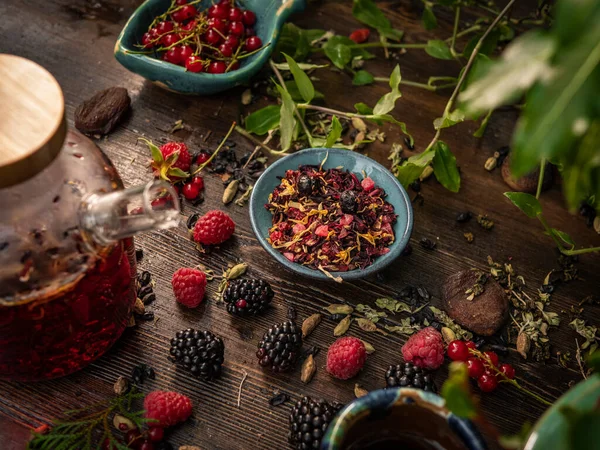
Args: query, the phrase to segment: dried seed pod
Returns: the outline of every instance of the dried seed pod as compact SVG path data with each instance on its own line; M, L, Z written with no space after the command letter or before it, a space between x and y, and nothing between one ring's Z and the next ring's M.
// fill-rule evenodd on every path
M362 142L364 140L365 140L366 135L365 133L361 131L355 136L354 141L355 144Z
M126 89L121 87L113 87L97 93L92 97L79 105L74 114L75 126L81 132L87 134L108 134L119 122L130 107L131 100Z
M135 302L134 309L133 309L136 314L140 314L141 315L145 313L145 309L144 302L138 297Z
M365 132L367 131L367 127L364 121L360 118L355 117L351 119L352 125L352 126L360 132Z
M135 319L133 315L131 315L129 321L127 325L127 327L133 327L137 324L136 323Z
M346 316L345 318L341 320L335 328L334 331L334 336L337 337L344 335L348 330L352 322L353 318L350 316Z
M492 156L488 158L485 163L484 166L487 171L491 171L495 169L497 167L497 163L498 161L496 157Z
M453 341L456 340L456 335L453 330L447 327L442 327L441 332L444 342L448 344Z
M353 306L342 304L332 304L325 308L330 314L351 314L354 310Z
M424 181L430 177L433 173L434 171L431 165L427 165L424 169L419 178L420 181Z
M354 390L354 394L356 398L359 398L365 396L370 392L358 384L355 384Z
M246 106L247 105L249 105L252 101L252 91L249 89L245 89L247 90L244 90L241 96L241 103Z
M222 200L223 204L229 204L235 197L239 188L239 184L240 184L239 180L234 180L229 183L226 188L224 192Z
M123 376L119 376L114 385L113 388L116 395L122 395L128 392L129 388L129 380Z
M369 343L363 340L361 340L361 341L365 347L367 354L371 354L375 352L375 348Z
M301 373L301 381L306 384L310 382L316 372L316 366L313 355L311 353L305 360L302 366Z
M116 429L123 432L131 430L135 428L135 424L129 419L123 416L116 414L113 419L113 424Z
M302 337L305 338L312 333L312 332L317 326L321 321L323 315L317 313L310 316L302 322Z
M597 215L594 220L593 223L593 227L596 232L600 234L600 215Z
M224 278L227 280L232 280L238 278L246 273L248 266L249 265L245 263L241 263L232 267L225 272Z
M364 331L372 332L378 330L376 324L370 320L365 318L358 318L357 321L358 326Z
M463 235L468 243L472 243L474 241L474 237L473 233L469 232L467 232L463 234Z
M527 356L531 346L531 342L529 336L523 332L520 332L517 339L516 347L519 354L525 359L527 359Z

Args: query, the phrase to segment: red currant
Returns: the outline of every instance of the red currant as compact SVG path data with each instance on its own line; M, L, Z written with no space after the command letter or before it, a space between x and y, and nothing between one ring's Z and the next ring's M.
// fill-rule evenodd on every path
M103 442L101 448L103 450L116 450L116 447L112 444L108 438L106 438Z
M218 3L218 4L223 5L229 7L231 6L232 2L231 0L220 0Z
M242 299L241 299L236 302L236 306L239 308L244 308L248 305L247 304L246 300Z
M229 9L228 5L224 4L215 4L217 5L212 5L208 10L208 14L209 18L212 18L227 19L227 18L229 14Z
M254 25L256 21L256 17L255 13L249 10L246 10L242 12L242 21L245 25L250 26Z
M129 430L125 435L125 443L131 448L136 448L141 442L141 435L140 431L136 428Z
M447 353L450 358L455 361L466 361L469 356L469 351L464 341L460 340L455 340L450 342L448 346Z
M154 444L149 440L145 440L141 445L139 448L139 450L154 450Z
M509 364L504 364L500 365L499 370L503 373L506 378L510 379L514 379L515 375L515 369Z
M193 55L194 51L192 47L188 45L183 45L178 47L180 54L180 62L187 62L188 59Z
M187 4L187 0L176 0L176 4L177 6L181 6Z
M212 61L208 67L208 72L212 74L220 74L225 73L225 72L227 68L227 64L223 61Z
M155 30L156 28L158 35L163 35L172 31L173 31L174 27L173 23L168 21L164 21L157 24Z
M161 39L161 45L165 47L169 47L175 44L181 40L181 36L177 33L170 33L172 34L168 34Z
M185 198L189 200L193 200L197 198L200 190L198 186L192 183L188 183L184 185L182 192Z
M195 73L198 73L203 71L203 62L200 57L196 56L190 56L185 62L185 66L187 71Z
M229 10L229 12L228 19L233 22L234 21L242 21L243 17L243 13L242 13L241 9L237 8L238 7L234 7Z
M221 54L225 57L231 57L233 53L233 48L227 44L225 43L224 43L220 45L219 50Z
M142 36L142 43L145 49L146 48L152 48L154 45L154 41L153 43L154 38L150 32L146 33Z
M203 152L199 154L196 159L196 164L200 165L205 163L210 157L211 156L207 153Z
M246 41L245 45L245 49L249 52L256 50L257 50L262 47L262 42L260 38L256 36L250 36Z
M477 382L480 389L484 392L490 392L494 391L497 387L498 383L496 377L486 372L479 377Z
M150 441L155 442L161 442L164 437L164 429L160 427L153 427L148 430L148 437Z
M228 29L229 33L237 36L241 36L244 34L245 28L242 22L237 21L235 22L230 22Z
M197 9L192 5L186 5L171 14L171 18L175 21L180 23L193 17L197 14Z
M238 59L231 64L230 71L238 70L240 67L240 63Z
M485 372L485 368L483 364L479 359L475 358L469 358L466 362L468 370L469 377L477 379Z
M193 20L182 26L182 31L190 32L194 30L195 29L197 25L197 21L195 20Z
M209 30L211 29L215 29L222 33L222 34L226 33L227 25L226 21L216 18L209 18L207 22L207 26Z
M469 349L471 349L475 350L476 348L476 344L472 341L466 341L466 344Z
M495 352L491 351L487 351L483 353L486 357L486 361L490 360L492 365L497 367L499 363L499 358L497 354Z
M221 35L213 29L209 29L203 36L205 42L210 45L214 46L220 43L222 39Z
M356 30L350 34L349 39L350 39L356 43L361 44L359 43L364 43L368 38L370 34L370 30L365 28L361 29Z
M199 190L203 190L204 188L204 181L202 177L200 176L194 176L192 180L192 184L198 186Z
M173 47L166 52L163 57L164 60L173 64L178 64L182 62L181 55L180 51L178 47Z
M233 35L227 35L225 39L224 44L226 44L233 48L237 48L239 44L239 40L237 36Z
M246 37L256 36L256 33L254 29L255 28L248 27L247 29L246 27L245 33Z

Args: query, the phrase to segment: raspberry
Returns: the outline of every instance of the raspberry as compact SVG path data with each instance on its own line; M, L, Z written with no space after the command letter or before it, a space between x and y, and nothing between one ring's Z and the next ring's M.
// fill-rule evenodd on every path
M334 342L329 348L327 355L327 371L336 378L344 380L354 377L360 371L364 364L366 359L366 350L364 344L360 339L353 337L343 337Z
M172 165L171 167L178 168L184 171L188 171L190 167L191 163L191 157L186 144L179 142L168 142L160 147L160 151L162 155L165 162L169 156L175 152L179 152L179 155L176 161Z
M224 212L217 210L213 210L208 212L197 221L194 228L194 240L200 244L209 245L215 245L223 243L233 235L235 228L235 224L231 218Z
M166 181L175 181L180 180L189 176L188 171L191 164L191 157L186 144L179 142L168 142L159 148L148 139L140 138L148 147L152 155L152 159L151 166L155 175ZM165 54L165 58L173 50L173 57L180 58L180 48L174 48ZM178 156L174 162L175 154Z
M444 360L444 347L441 333L436 330L432 327L428 327L423 329L409 338L402 348L402 353L406 362L411 362L418 367L428 369L436 369L440 367Z
M173 291L178 302L188 307L192 308L196 307L202 302L205 292L207 281L206 276L201 270L190 268L180 268L173 274L172 283Z
M146 418L153 419L159 421L150 423L150 426L157 426L164 428L172 426L185 421L189 418L192 412L192 401L186 396L177 392L161 391L153 391L145 396L144 403L145 414Z

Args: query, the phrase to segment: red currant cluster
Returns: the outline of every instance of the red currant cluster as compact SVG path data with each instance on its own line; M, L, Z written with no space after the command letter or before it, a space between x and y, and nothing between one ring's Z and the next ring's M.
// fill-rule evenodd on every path
M476 379L479 387L483 392L492 392L497 388L499 381L515 378L515 369L509 364L504 363L499 365L499 356L493 351L480 352L472 341L453 340L448 346L447 353L448 357L454 361L458 361L465 362L467 366L469 377Z
M141 46L146 49L154 49L164 61L183 66L190 72L204 72L219 74L239 69L240 60L262 49L262 41L255 33L253 26L257 20L254 12L236 7L233 0L222 0L200 13L194 5L200 1L174 0L171 7L163 14L155 18L148 30L142 37Z
M124 444L127 448L137 450L154 450L157 443L163 441L164 435L164 429L156 426L150 428L142 434L138 428L129 429L125 427L119 429L124 432L124 442L118 442L122 445ZM102 450L116 450L117 447L113 444L112 445L108 438L102 444Z

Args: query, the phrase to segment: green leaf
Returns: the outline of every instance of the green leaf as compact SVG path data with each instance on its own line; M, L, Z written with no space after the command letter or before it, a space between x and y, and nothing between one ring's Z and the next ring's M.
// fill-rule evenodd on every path
M396 41L401 41L403 36L404 36L404 32L401 30L400 30L392 28L388 29L378 29L378 32L385 38Z
M551 234L560 240L564 243L571 247L571 249L575 247L575 244L573 240L570 236L570 235L564 232L554 228L550 228L549 230L550 234Z
M245 121L245 127L248 132L261 136L265 134L269 131L278 127L280 120L280 105L270 105L266 107L258 110L248 116Z
M189 177L190 173L186 172L179 168L174 167L170 167L167 173L168 176L172 176L181 178L185 179L185 178Z
M563 416L567 423L568 436L565 441L570 443L570 450L586 450L594 447L597 441L598 431L600 428L600 412L598 409L584 410L577 409L568 405L564 405L558 409Z
M553 30L554 34L558 39L561 47L567 47L576 44L580 37L584 34L584 30L589 30L595 26L597 27L600 14L600 3L596 0L579 0L575 2L563 1L557 1L554 13L555 21Z
M506 49L499 60L489 67L485 76L475 81L471 81L469 87L458 96L467 115L479 114L506 104L510 104L521 96L525 90L532 86L539 79L550 72L549 61L554 52L555 44L552 38L539 32L530 32L514 40Z
M382 115L366 115L366 119L373 122L377 124L381 124L381 122L387 122L392 123L399 126L404 134L408 136L411 142L414 143L414 139L407 130L406 124L397 120L389 114L384 114Z
M445 400L447 408L453 413L459 417L463 418L472 419L478 415L477 409L472 397L469 387L469 381L467 368L466 364L459 362L452 362L449 367L450 371L447 379L444 383L441 390L441 395Z
M303 30L308 42L312 44L312 42L320 39L325 35L326 31L321 29L306 29L304 30ZM302 69L305 70L307 69Z
M362 115L372 115L373 113L373 109L364 103L360 102L362 103L356 103L354 106L358 113Z
M460 89L461 92L465 90L469 87L471 83L484 77L487 73L487 72L493 64L492 60L487 56L478 53L475 57L473 64L462 85ZM464 67L461 71L461 76L464 69Z
M308 71L316 69L325 68L329 67L329 64L322 64L300 63L296 63L299 68L304 71ZM274 63L275 67L277 67L279 70L290 71L290 66L287 62L285 63Z
M286 53L292 56L295 61L302 61L311 53L311 46L306 31L293 24L288 22L282 28L279 40L275 52L276 54L281 53Z
M284 53L284 58L285 56L287 62L290 67L290 70L297 85L301 95L305 102L309 103L314 97L315 93L314 87L312 82L308 76L298 65L290 56Z
M280 110L280 124L281 144L280 144L282 151L288 150L291 146L294 130L296 123L294 116L295 105L289 93L284 88L277 84L277 88L282 98L282 104Z
M595 373L600 373L600 351L599 353L598 351L591 354L586 358L586 362L588 366L589 367L593 369Z
M399 86L401 81L400 65L396 65L391 75L389 84L391 88L391 92L388 93L381 97L373 109L373 115L379 115L386 114L394 109L396 100L402 96L399 90Z
M532 426L530 422L525 422L518 433L513 435L502 435L499 439L499 443L503 449L508 450L519 450L523 449L529 436L531 432Z
M437 27L437 20L435 15L432 9L429 5L425 5L422 16L421 21L422 19L423 27L427 30L431 30Z
M286 80L285 83L286 88L295 102L302 102L303 98L295 80ZM323 99L324 95L319 91L315 90L314 93L314 99Z
M396 169L396 176L398 180L406 190L410 184L417 180L425 168L426 167L410 163L406 163Z
M435 154L432 160L432 165L436 178L444 187L452 192L458 192L460 188L460 174L457 167L456 159L447 145L441 141L437 141L433 148Z
M526 193L518 192L505 192L504 194L509 200L529 217L531 218L535 218L542 213L542 209L541 205L536 197L532 195Z
M391 29L391 23L380 9L375 4L372 0L354 0L353 5L352 13L355 18L361 22L376 29Z
M334 65L340 69L342 69L351 61L352 55L350 48L346 44L340 43L332 43L334 39L330 39L324 47L324 51L327 57L331 60Z
M451 53L449 48L445 41L441 40L428 40L426 48L425 46L425 51L431 56L438 59L448 60L453 59L452 53Z
M327 136L325 147L329 148L333 146L341 136L342 132L342 126L337 116L333 116L331 124L331 128Z
M368 85L373 83L374 79L373 75L368 72L364 70L360 70L355 73L355 74L353 78L353 84L358 86L363 85Z
M436 118L433 123L435 129L441 129L451 127L465 120L465 113L458 109L441 118Z
M145 139L142 139L147 145L151 153L152 159L159 165L163 163L164 159L162 153L159 148L159 147L154 144L150 141Z
M488 56L492 54L498 45L498 41L500 37L501 33L499 30L494 30L489 33L479 50L478 54L484 55ZM477 34L471 38L465 47L463 51L463 56L468 59L471 55L472 52L482 36L482 34Z

